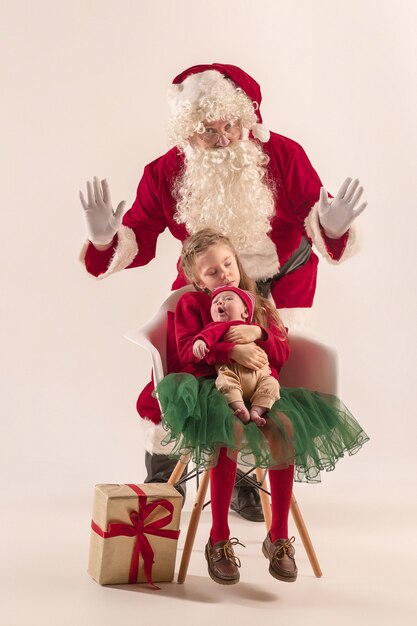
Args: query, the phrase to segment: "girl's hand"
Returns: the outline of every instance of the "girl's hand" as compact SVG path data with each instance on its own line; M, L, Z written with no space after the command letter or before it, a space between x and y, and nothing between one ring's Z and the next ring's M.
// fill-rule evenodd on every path
M262 349L255 344L238 344L233 347L231 351L231 358L236 362L252 370L257 370L263 367L267 362L267 355Z
M206 344L203 340L197 340L193 345L193 353L196 358L203 359L205 355L209 350Z
M262 338L262 330L259 326L251 325L239 325L235 326L231 326L225 335L224 338L225 341L230 343L245 344L254 342Z

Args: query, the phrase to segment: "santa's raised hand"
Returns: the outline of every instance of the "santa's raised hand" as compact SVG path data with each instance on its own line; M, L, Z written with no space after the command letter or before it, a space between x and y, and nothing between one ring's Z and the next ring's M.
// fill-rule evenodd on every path
M79 193L84 215L88 238L94 245L101 246L107 246L112 242L113 238L121 224L125 205L125 201L120 202L115 211L113 210L110 193L109 185L106 179L101 181L95 176L93 182L87 181L87 201L81 191Z
M345 233L356 218L363 212L367 205L365 201L356 208L363 192L363 187L359 186L359 179L346 178L336 195L333 199L329 198L326 190L323 186L320 191L320 197L318 211L320 222L327 236L331 238L337 239Z

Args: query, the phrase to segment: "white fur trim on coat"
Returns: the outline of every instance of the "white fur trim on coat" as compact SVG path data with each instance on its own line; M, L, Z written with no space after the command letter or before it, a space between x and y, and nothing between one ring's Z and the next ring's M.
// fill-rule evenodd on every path
M293 332L300 332L309 331L312 326L312 308L297 307L299 308L287 308L277 309L281 320L290 333Z
M155 424L147 419L142 419L145 450L152 454L161 454L168 455L172 450L175 444L162 445L161 442L167 435L167 431L163 428L162 424Z
M357 252L359 247L357 239L357 232L355 226L352 224L348 231L349 235L348 240L344 251L340 259L338 260L332 258L329 253L320 228L318 209L319 203L317 202L312 208L305 221L305 226L307 234L312 240L317 249L330 263L335 264L342 262Z
M278 272L280 265L275 244L272 241L265 233L263 240L254 248L250 248L247 252L243 251L239 251L239 258L247 274L254 280L260 280L272 277Z
M131 228L122 225L117 233L118 239L117 247L108 267L106 272L97 277L98 279L102 279L129 266L137 255L138 249L136 238L134 232ZM85 267L85 257L89 242L87 240L82 249L80 255L80 261Z

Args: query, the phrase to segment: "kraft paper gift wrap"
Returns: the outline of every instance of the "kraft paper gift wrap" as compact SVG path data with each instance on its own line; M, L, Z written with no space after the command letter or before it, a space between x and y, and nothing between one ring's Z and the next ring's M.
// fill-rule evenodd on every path
M121 484L98 484L95 489L88 573L100 584L118 584L142 582L168 582L173 580L182 501L182 497L172 485L157 483L135 485Z

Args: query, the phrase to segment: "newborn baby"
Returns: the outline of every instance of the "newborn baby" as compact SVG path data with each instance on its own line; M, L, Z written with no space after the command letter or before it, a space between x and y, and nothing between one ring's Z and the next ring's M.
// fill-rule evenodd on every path
M234 413L243 423L254 422L260 427L266 423L264 415L280 397L278 381L272 376L268 363L255 371L237 363L233 362L227 365L223 364L216 365L217 374L216 387L223 394ZM261 339L263 332L262 328L252 323L256 298L250 292L228 285L216 289L212 294L211 316L213 321L204 328L195 339L193 345L193 353L196 358L203 359L216 343L223 340L229 329L239 324L249 324L260 331L258 339ZM245 401L250 403L250 410L246 406Z

